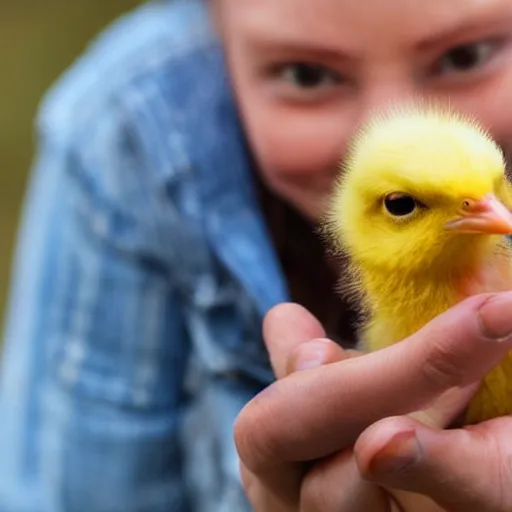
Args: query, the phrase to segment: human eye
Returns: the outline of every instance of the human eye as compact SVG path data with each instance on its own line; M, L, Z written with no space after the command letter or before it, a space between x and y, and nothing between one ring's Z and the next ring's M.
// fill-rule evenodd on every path
M495 40L488 40L458 45L450 49L441 56L434 64L434 74L437 76L443 76L451 74L461 74L474 72L486 66L494 57L500 48L500 42Z
M338 75L333 71L322 65L299 62L295 63L287 64L281 67L279 75L282 80L295 88L308 90L331 86L339 83L340 79Z
M312 102L316 103L326 101L333 97L340 92L340 87L345 86L348 82L341 74L329 67L322 64L311 63L307 62L294 62L276 65L272 70L270 77L273 88L282 99L298 102L308 103Z

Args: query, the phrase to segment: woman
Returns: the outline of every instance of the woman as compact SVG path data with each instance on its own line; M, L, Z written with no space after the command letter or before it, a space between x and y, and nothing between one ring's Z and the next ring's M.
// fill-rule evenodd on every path
M492 437L464 430L445 432L426 428L410 417L372 422L435 402L437 406L422 413L434 428L445 426L466 399L471 387L510 346L506 343L489 343L481 325L505 338L510 298L468 301L418 334L417 352L401 346L382 355L356 357L351 366L329 365L351 355L340 348L354 345L353 314L334 293L337 274L314 231L349 138L374 108L413 96L449 98L455 108L476 114L506 148L512 137L512 118L506 107L512 80L512 8L506 0L340 2L336 0L179 0L146 4L108 29L49 94L39 116L39 152L28 199L6 332L0 403L0 509L12 512L103 511L248 511L241 484L232 427L241 409L277 376L280 380L247 405L236 424L236 441L242 462L245 489L255 511L331 510L384 512L398 505L408 510L457 510L510 510L505 460L492 451L500 423L486 426ZM282 305L267 316L263 343L260 323L274 305L292 300L304 306ZM385 471L400 461L409 467L398 478ZM463 379L455 369L461 365L470 369Z

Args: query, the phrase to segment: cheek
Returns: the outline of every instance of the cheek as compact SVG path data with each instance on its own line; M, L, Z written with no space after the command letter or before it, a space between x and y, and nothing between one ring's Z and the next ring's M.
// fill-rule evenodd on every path
M488 129L494 138L508 151L512 151L512 115L511 110L507 107L510 103L510 92L512 89L512 58L504 68L503 71L488 81L473 88L464 94L453 94L450 99L453 106L464 112L477 117L484 127Z
M330 186L338 172L339 164L345 150L351 130L340 109L333 105L331 109L327 107L281 105L276 101L260 99L255 91L247 90L241 102L246 130L262 172L268 181L277 185L292 184L298 185L303 183L314 189L324 189Z
M235 81L236 92L246 132L260 169L268 182L281 190L285 187L298 187L307 186L313 189L324 190L330 186L338 172L339 164L352 131L352 125L345 107L336 101L321 105L307 104L292 104L281 101L269 91L240 79Z

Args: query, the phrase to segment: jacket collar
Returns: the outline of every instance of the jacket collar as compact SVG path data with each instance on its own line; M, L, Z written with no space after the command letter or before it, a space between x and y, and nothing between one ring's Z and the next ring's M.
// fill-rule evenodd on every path
M217 43L213 43L211 49L201 53L200 72L196 78L203 84L205 92L194 96L195 105L191 106L190 127L189 152L195 159L192 166L198 178L207 234L213 247L222 261L237 277L254 299L262 316L276 303L289 300L284 277L275 251L272 245L257 199L252 177L251 158L227 74L222 51ZM201 151L192 151L194 146L201 145Z

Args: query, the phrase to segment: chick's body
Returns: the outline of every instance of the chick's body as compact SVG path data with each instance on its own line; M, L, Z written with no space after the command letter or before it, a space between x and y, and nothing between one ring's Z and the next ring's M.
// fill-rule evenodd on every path
M505 234L512 232L511 191L505 177L505 163L500 149L478 125L446 110L407 108L377 118L362 130L355 140L333 198L326 227L337 248L348 256L349 262L342 288L360 302L367 318L361 329L361 342L367 350L376 350L402 340L417 331L433 318L470 295L512 289L512 252ZM465 422L470 423L512 413L512 352L486 378L469 407Z

